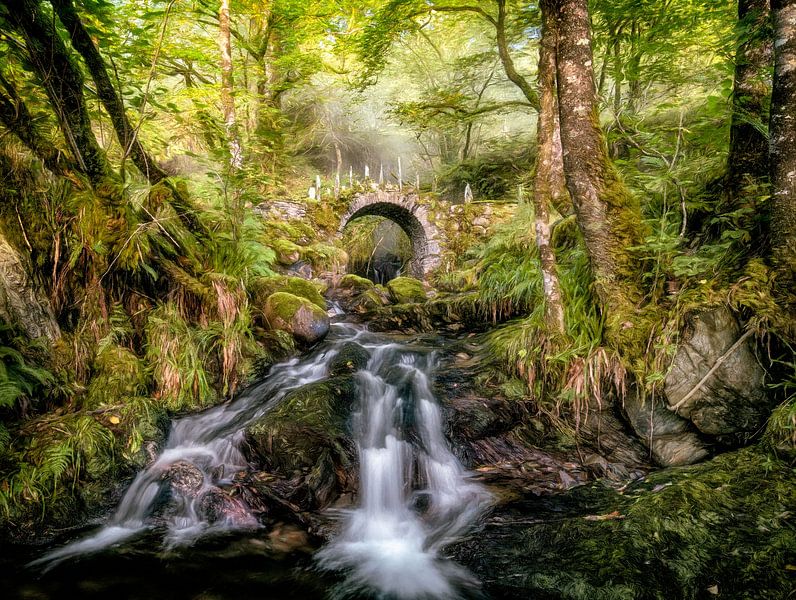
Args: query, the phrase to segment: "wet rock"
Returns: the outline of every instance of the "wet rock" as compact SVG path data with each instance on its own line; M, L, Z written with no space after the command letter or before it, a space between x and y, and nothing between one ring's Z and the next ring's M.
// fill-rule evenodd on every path
M199 502L199 511L209 524L220 522L239 527L248 526L255 527L258 523L242 500L232 496L224 490L217 487L213 487L203 494Z
M756 359L751 338L747 338L738 347L732 348L741 336L739 324L729 309L723 306L695 314L691 320L691 333L679 347L665 381L665 392L670 406L678 406L677 413L690 420L701 432L716 436L725 436L756 431L767 418L771 407L764 388L764 371ZM726 356L715 371L696 391L691 392L726 353Z
M187 461L179 460L170 465L164 475L164 479L169 482L173 492L185 497L196 497L200 492L204 484L204 474L197 466Z
M280 479L294 481L286 499L304 509L324 507L334 500L339 493L349 487L353 476L350 472L355 452L349 429L349 416L357 400L355 381L349 375L304 386L288 394L277 407L246 428L243 451L249 461Z
M422 282L416 279L409 277L398 277L391 280L386 284L390 294L394 301L400 304L409 303L421 303L426 302L427 298L426 292Z
M290 553L298 551L311 552L313 549L306 532L294 526L287 524L279 523L269 532L268 537L271 549L277 552L284 553Z
M677 466L691 464L702 460L708 456L708 452L698 435L694 432L689 422L670 411L657 398L643 400L635 390L631 390L623 401L623 409L628 422L641 441L649 448L655 461L662 466Z
M370 354L366 349L356 342L347 342L342 345L338 354L329 362L329 373L330 377L334 377L353 373L365 367L370 359Z
M328 334L330 324L329 317L325 311L307 299L285 292L277 292L268 297L263 311L265 320L272 329L282 330L292 334L297 341L309 345L317 342Z

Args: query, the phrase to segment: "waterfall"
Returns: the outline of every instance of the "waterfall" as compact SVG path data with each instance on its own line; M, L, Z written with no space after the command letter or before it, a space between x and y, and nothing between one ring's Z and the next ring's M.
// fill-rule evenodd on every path
M340 536L319 552L319 563L327 569L346 569L347 577L343 585L343 593L365 591L373 587L386 596L404 599L419 598L456 598L458 589L471 583L466 571L439 556L439 549L469 528L488 504L490 497L484 488L470 480L462 466L448 448L442 429L441 414L430 387L429 374L433 367L433 354L421 354L394 343L370 348L372 355L368 368L358 374L361 406L356 425L360 467L360 506L345 514L345 524Z
M352 418L360 462L360 488L358 508L344 512L342 532L317 554L318 563L323 569L344 571L343 594L375 591L388 598L453 598L473 581L465 570L440 556L441 548L466 531L489 503L489 493L473 481L449 449L443 433L441 410L432 393L430 379L435 363L434 353L417 344L397 343L347 324L335 324L328 340L311 355L273 366L270 375L235 401L174 421L167 441L160 455L135 477L109 521L97 532L54 551L31 563L48 568L64 560L119 544L151 529L164 530L163 546L188 546L202 536L215 531L259 528L259 523L241 499L233 518L211 523L204 521L199 500L208 492L231 484L233 475L249 468L239 448L246 426L269 411L292 390L327 377L329 362L337 355L342 344L355 340L370 352L368 367L355 374L361 404ZM171 485L170 508L157 522L152 518L165 487ZM185 469L186 475L179 486L165 479L176 468Z

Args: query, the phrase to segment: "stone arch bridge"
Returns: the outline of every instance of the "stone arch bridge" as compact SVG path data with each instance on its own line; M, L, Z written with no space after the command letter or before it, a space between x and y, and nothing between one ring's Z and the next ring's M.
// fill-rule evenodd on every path
M408 266L412 276L422 279L431 271L441 264L441 246L445 234L437 225L439 215L432 211L427 203L423 203L417 193L407 193L379 190L368 193L360 193L355 195L346 212L342 215L339 228L340 233L352 221L365 216L377 216L386 218L397 224L407 235L412 245L413 257Z
M486 237L493 226L510 218L515 212L516 204L477 202L454 204L433 196L395 190L377 190L357 192L348 203L342 206L336 203L336 211L339 216L338 235L342 234L344 228L351 222L365 216L378 216L391 220L404 230L411 242L413 257L409 264L409 275L425 280L432 271L452 261L456 254L478 240ZM272 201L256 206L255 211L264 217L286 220L305 220L307 216L307 206L301 203L286 201Z

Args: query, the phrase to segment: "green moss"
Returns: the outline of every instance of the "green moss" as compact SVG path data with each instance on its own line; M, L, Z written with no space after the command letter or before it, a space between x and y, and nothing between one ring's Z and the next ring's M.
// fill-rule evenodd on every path
M359 291L364 291L372 288L376 285L371 281L363 277L353 274L346 274L340 281L338 285L339 288L343 289Z
M302 278L286 276L273 276L269 277L261 277L254 280L250 285L250 290L256 306L263 307L268 297L277 292L286 292L307 299L322 309L326 310L326 302L319 290L317 285Z
M531 525L507 524L504 537L482 549L486 556L498 552L487 560L487 568L501 568L504 583L496 585L504 595L577 599L608 598L709 598L708 588L717 585L720 597L745 598L784 598L792 588L792 567L796 552L796 536L791 509L796 505L796 473L783 462L773 461L756 447L726 454L702 465L661 471L619 494L599 484L574 490L556 500L556 512L536 511L534 518L541 522Z
M334 271L347 264L348 260L348 254L341 248L323 243L315 243L302 249L302 259L309 263L317 271Z
M286 239L278 239L270 242L269 244L272 249L277 253L277 257L280 263L287 265L293 264L300 259L302 248L296 244Z
M424 303L427 299L425 289L422 282L416 279L409 277L398 277L387 282L387 286L393 299L399 303Z
M274 316L287 324L302 307L310 307L314 310L317 310L317 306L310 301L306 299L287 292L276 292L268 297L266 304L266 314Z
M345 440L348 435L348 417L356 398L356 388L352 377L338 377L325 381L306 385L288 394L276 408L248 427L246 431L247 446L252 457L267 469L272 469L289 477L295 470L308 469L317 463L325 452L331 450L337 458L347 463L348 452L345 446Z

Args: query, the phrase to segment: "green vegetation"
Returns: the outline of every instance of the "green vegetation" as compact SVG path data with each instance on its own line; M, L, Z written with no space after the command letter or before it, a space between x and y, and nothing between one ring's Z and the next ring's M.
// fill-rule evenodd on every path
M506 575L497 586L505 593L520 590L567 599L608 598L704 598L715 585L719 594L732 597L781 598L792 589L792 563L796 541L791 508L796 500L795 474L756 449L748 449L730 453L697 466L673 469L653 475L619 493L600 484L569 491L564 502L576 514L534 525L511 525L508 543L494 549L493 568L503 568Z

